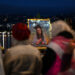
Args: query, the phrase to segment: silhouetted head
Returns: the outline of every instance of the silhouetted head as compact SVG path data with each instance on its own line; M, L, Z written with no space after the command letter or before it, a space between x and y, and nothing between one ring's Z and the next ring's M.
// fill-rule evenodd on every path
M29 39L30 34L30 30L28 28L26 24L22 23L18 23L14 25L12 29L12 34L15 39L19 41L21 41Z

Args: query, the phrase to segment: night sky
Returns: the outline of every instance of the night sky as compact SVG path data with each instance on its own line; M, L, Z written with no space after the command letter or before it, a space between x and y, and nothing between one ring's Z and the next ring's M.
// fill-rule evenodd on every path
M34 16L39 13L41 16L48 16L46 17L51 16L56 16L56 15L60 16L65 15L63 16L68 15L69 16L70 15L74 16L75 14L75 0L0 0L0 15L19 15L30 16Z

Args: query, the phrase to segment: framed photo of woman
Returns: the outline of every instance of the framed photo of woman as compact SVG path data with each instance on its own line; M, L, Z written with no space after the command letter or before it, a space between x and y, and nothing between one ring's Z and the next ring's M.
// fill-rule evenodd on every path
M51 26L50 19L28 19L28 26L31 32L32 44L33 45L37 47L46 47L46 46L48 43L51 37L51 28L52 30Z

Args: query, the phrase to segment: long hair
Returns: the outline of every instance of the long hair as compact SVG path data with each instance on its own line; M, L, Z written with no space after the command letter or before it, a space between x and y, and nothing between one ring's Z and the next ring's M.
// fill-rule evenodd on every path
M35 27L36 31L37 39L43 38L41 39L44 40L43 32L41 27L42 26L38 25ZM40 28L41 30L41 34L40 36L37 32L37 28Z

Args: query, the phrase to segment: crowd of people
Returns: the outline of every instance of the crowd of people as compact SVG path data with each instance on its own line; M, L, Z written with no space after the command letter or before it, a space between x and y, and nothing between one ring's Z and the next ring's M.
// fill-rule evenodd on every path
M75 41L74 36L71 31L66 28L65 28L62 30L63 27L59 27L62 29L60 29L61 31L56 34L57 35L53 37L49 43L48 42L47 49L46 48L45 53L42 58L40 51L37 48L30 44L30 41L29 41L31 33L28 27L23 23L19 23L15 24L12 28L12 37L13 35L12 39L13 39L12 43L12 47L8 49L7 50L4 56L3 57L3 65L5 75L75 75ZM37 37L39 38L43 36L44 35ZM59 29L58 25L56 28ZM4 74L0 74L3 75L4 75ZM39 33L39 30L38 31ZM37 43L38 45L38 42Z

